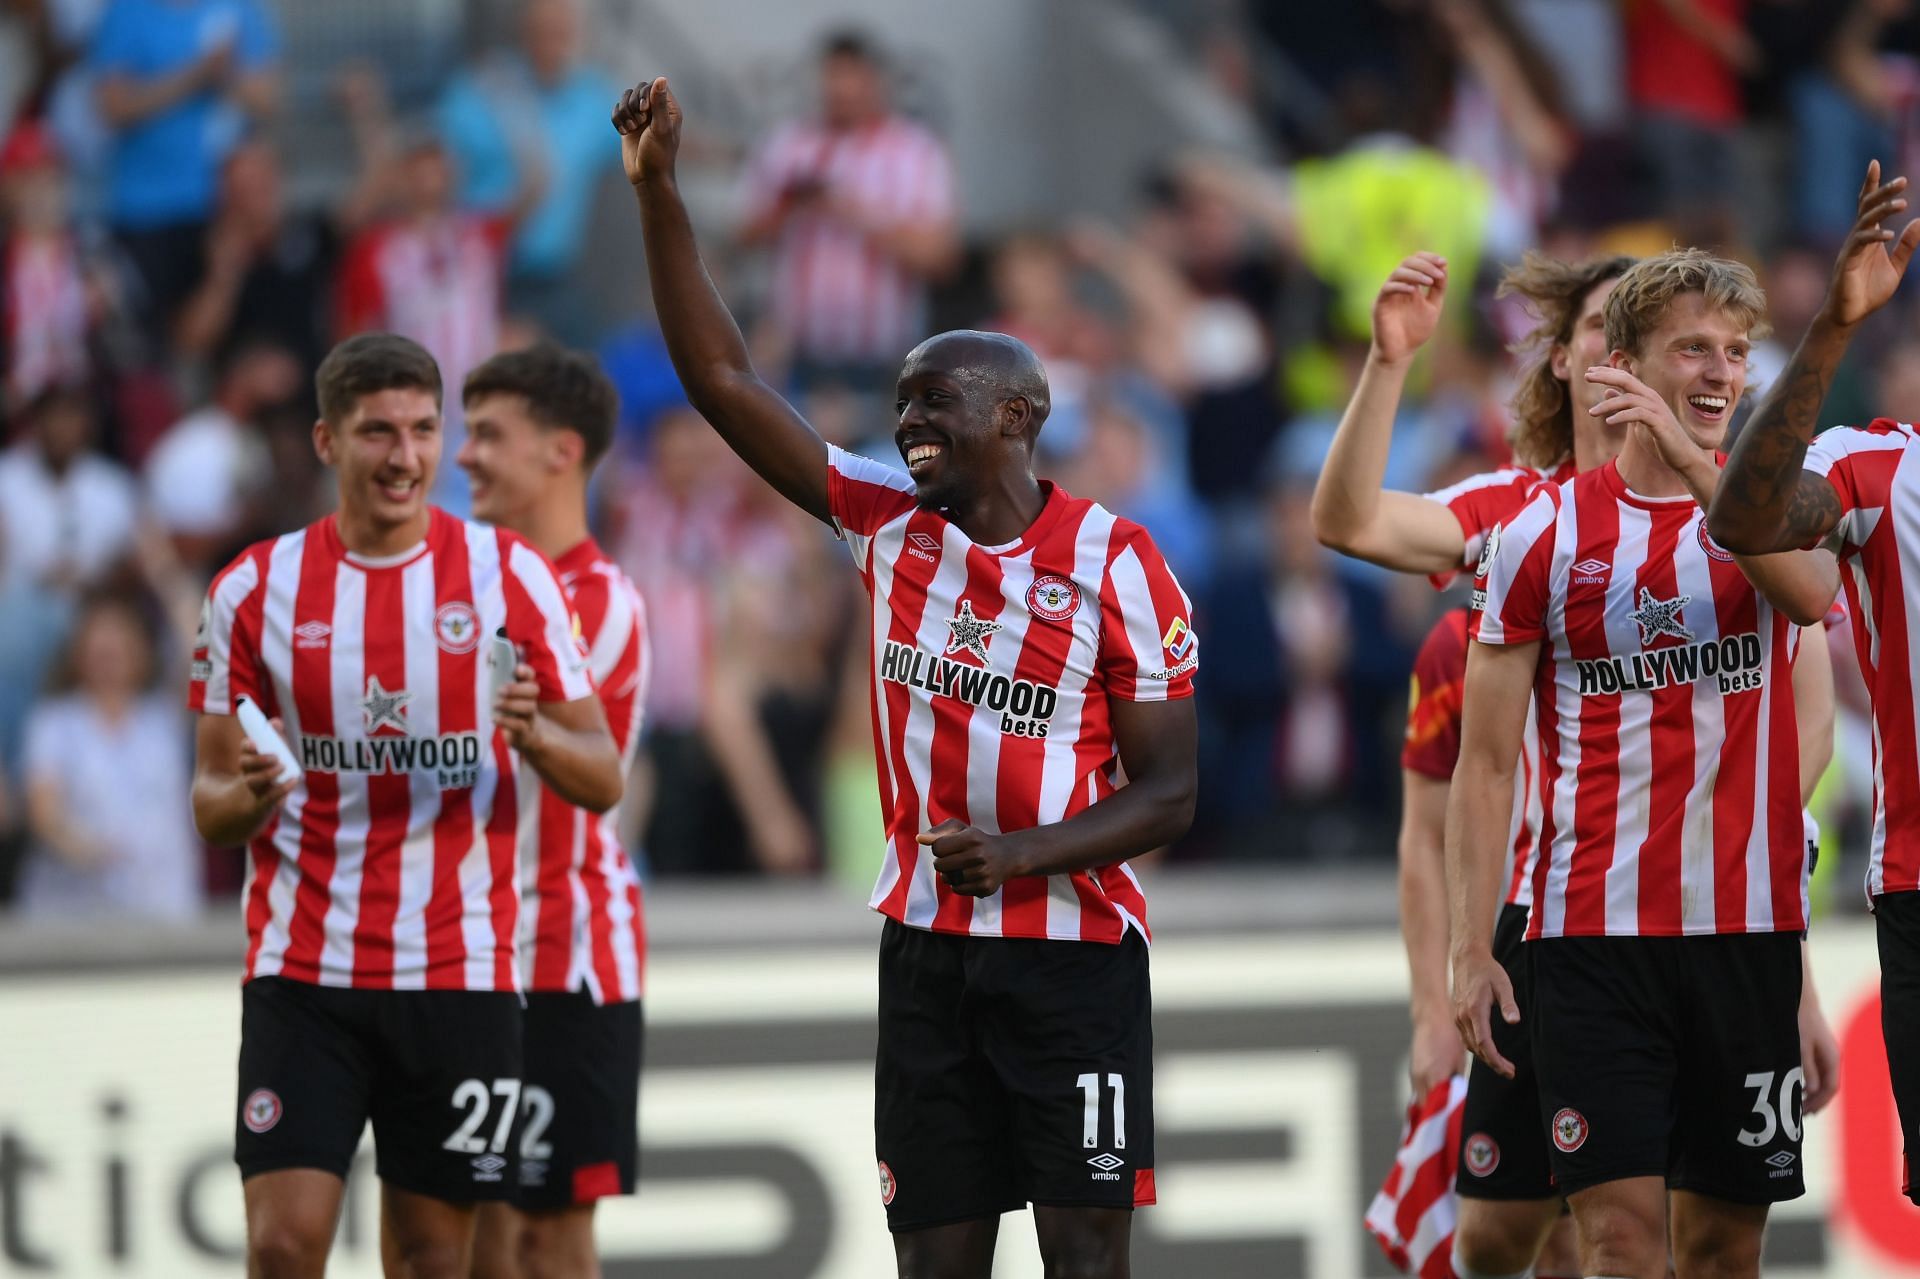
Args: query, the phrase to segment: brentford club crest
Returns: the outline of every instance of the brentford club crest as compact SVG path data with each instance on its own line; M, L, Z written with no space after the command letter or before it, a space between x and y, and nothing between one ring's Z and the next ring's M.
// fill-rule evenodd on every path
M1483 1132L1475 1132L1463 1144L1463 1161L1468 1172L1476 1177L1484 1178L1496 1170L1500 1160L1500 1150L1496 1141L1489 1135Z
M1720 562L1733 562L1733 554L1722 547L1710 537L1705 521L1701 520L1697 526L1697 537L1700 545L1710 558Z
M479 644L480 628L473 605L463 601L453 601L441 606L435 614L435 628L438 645L445 652L456 655L472 652Z
M883 1160L878 1162L878 1173L883 1206L890 1206L896 1196L897 1184L893 1174L888 1164Z
M1064 576L1050 574L1037 577L1029 588L1026 598L1029 610L1035 616L1051 622L1064 622L1073 617L1080 604L1080 593L1076 584Z
M275 1127L283 1115L283 1107L280 1099L272 1089L258 1088L250 1094L243 1105L243 1121L248 1130L256 1134L263 1134Z
M1588 1135L1588 1123L1580 1112L1570 1107L1560 1109L1554 1116L1551 1125L1552 1141L1562 1153L1573 1153L1583 1145Z

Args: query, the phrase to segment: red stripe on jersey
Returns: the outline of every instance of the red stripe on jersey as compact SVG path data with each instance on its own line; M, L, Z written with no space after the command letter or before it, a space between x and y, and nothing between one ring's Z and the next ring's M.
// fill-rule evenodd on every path
M1760 699L1722 698L1724 743L1717 756L1718 775L1713 795L1715 930L1723 932L1747 932L1748 879L1747 844L1756 821L1766 824L1768 814L1756 809L1757 778L1765 762L1758 755L1765 737L1760 730ZM1711 562L1718 606L1718 633L1735 636L1760 629L1759 606L1753 592L1720 588L1720 579L1740 571L1732 563ZM1766 675L1773 684L1776 701L1790 701L1791 666L1778 662ZM1654 812L1662 814L1658 768L1656 763ZM1676 822L1675 845L1684 837L1684 823ZM1678 927L1679 901L1672 905L1673 928ZM1677 804L1685 804L1684 785ZM1643 916L1648 896L1642 895ZM1667 912L1655 913L1656 922Z
M969 764L969 733L974 707L952 698L933 698L931 705L933 723L929 778L966 777ZM966 583L961 594L981 621L996 622L1005 607L1001 565L998 560L975 547L968 547L965 557ZM953 891L944 880L936 879L937 905L934 924L937 931L968 932L973 918L975 897ZM970 825L974 823L965 787L941 788L936 784L930 788L928 818L932 826L951 818ZM952 661L973 665L981 664L969 653L963 650L948 655ZM931 848L918 855L932 856Z
M411 784L405 774L375 773L366 777L370 817L365 847L357 919L354 934L354 984L382 988L393 986L394 926L399 904L402 846L411 822ZM400 573L369 573L366 590L365 672L369 680L377 679L385 690L406 688L405 630L381 624L387 619L405 614ZM388 728L387 735L405 737L404 733Z
M533 961L529 986L531 990L565 990L571 964L574 904L571 888L571 855L580 828L582 812L542 785L537 794L537 842L542 853L536 873L538 900L533 940ZM543 855L549 850L566 849L567 857Z
M1575 783L1575 842L1565 891L1566 909L1565 928L1570 933L1605 933L1606 875L1613 865L1619 781L1618 739L1622 712L1618 693L1592 696L1583 702L1577 728L1581 759ZM1568 643L1574 661L1606 659L1612 649L1606 626L1607 588L1597 586L1577 597L1569 590L1565 606ZM1576 562L1584 558L1614 560L1621 536L1617 504L1595 497L1576 503Z
M888 794L884 773L882 789L883 808L888 814L888 830L899 833L893 840L893 854L899 865L899 878L882 908L885 913L904 912L921 849L911 836L920 821L920 797L909 769L907 736L912 701L908 687L890 680L886 685L886 723L889 731L885 757L890 763L892 794ZM916 648L936 564L910 555L894 560L888 638ZM906 534L940 539L944 522L936 514L916 509L907 519Z
M1541 937L1544 921L1540 905L1546 898L1549 887L1550 860L1546 852L1555 846L1559 833L1554 800L1561 784L1563 769L1559 748L1560 714L1556 701L1557 687L1556 663L1550 649L1543 643L1532 698L1541 746L1537 760L1540 773L1537 785L1541 796L1541 819L1531 857L1532 890L1526 934L1529 939Z
M337 773L309 770L305 780L305 802L302 810L295 901L288 927L289 939L279 975L300 981L317 982L333 873L338 856L336 841L340 816L340 785ZM331 651L295 645L291 659L291 692L302 735L338 736L334 721ZM294 599L294 628L306 625L331 627L333 623L337 562L322 538L309 534L303 544L299 584Z
M1040 823L1041 790L1045 779L1046 739L1004 737L1001 743L1000 767L996 781L996 808L1002 831L1026 830ZM1058 686L1073 637L1072 629L1035 617L1029 624L1013 677L1044 686ZM1040 876L1020 876L1006 882L1002 889L1002 930L1005 935L1046 936L1048 931L1047 879ZM1073 519L1059 518L1060 512L1043 511L1038 520L1054 519L1033 545L1032 563L1073 563L1080 526L1088 512L1083 510ZM1080 897L1083 928L1098 917L1087 913L1088 896L1080 891L1079 875L1074 876L1076 895ZM1086 939L1119 941L1117 926L1110 936Z
M1665 935L1680 931L1681 895L1665 889L1681 882L1686 806L1695 773L1694 688L1689 684L1676 684L1648 693L1652 706L1650 729L1651 778L1647 834L1638 859L1639 886L1638 895L1640 928ZM1637 589L1651 591L1657 599L1670 600L1681 594L1674 557L1684 524L1656 518L1649 532L1645 559L1636 577ZM1597 507L1611 511L1618 529L1618 506L1611 503L1583 503L1583 512ZM1647 651L1658 651L1657 646L1677 647L1678 641L1656 637ZM1617 779L1618 744L1612 748ZM1744 882L1738 890L1744 901ZM1723 877L1715 874L1717 888Z
M427 969L426 982L428 989L458 989L466 984L467 943L463 927L465 904L460 867L475 845L474 793L470 786L443 790L433 836L431 886L424 919ZM479 660L486 649L485 639L464 653L450 652L445 644L436 644L441 733L475 731L492 720L489 707L483 720L476 692ZM463 526L450 521L436 536L435 617L448 606L475 600L469 549Z
M487 895L494 938L493 982L496 990L515 990L514 955L518 905L516 870L518 788L513 757L503 734L496 731L490 734L498 781L493 807L486 828L486 844L491 884Z

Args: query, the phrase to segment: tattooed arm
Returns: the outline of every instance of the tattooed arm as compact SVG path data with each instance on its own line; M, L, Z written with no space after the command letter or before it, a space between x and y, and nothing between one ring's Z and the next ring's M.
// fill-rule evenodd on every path
M1907 207L1905 177L1881 184L1878 161L1871 163L1859 197L1857 220L1840 253L1826 299L1794 355L1737 440L1709 509L1708 528L1713 537L1730 550L1755 555L1809 546L1832 532L1842 513L1839 497L1828 480L1802 469L1820 407L1858 324L1891 299L1920 240L1920 219L1910 223L1897 235L1881 223Z

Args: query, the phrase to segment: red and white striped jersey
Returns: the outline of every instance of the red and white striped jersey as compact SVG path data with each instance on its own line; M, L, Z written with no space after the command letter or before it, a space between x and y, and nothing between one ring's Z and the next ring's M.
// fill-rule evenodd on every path
M1550 473L1523 464L1471 476L1452 485L1423 495L1429 500L1445 505L1459 523L1464 540L1459 570L1433 575L1429 578L1437 589L1449 585L1460 571L1471 570L1478 562L1490 532L1524 508L1542 485L1558 485L1576 476L1571 458Z
M1368 1209L1363 1223L1396 1269L1418 1279L1453 1279L1452 1242L1457 1223L1458 1205L1454 1187L1459 1166L1467 1079L1460 1074L1434 1085L1425 1098L1416 1098L1409 1107L1396 1160Z
M868 234L809 202L821 197L851 200L883 227L947 221L954 216L954 182L945 145L920 125L895 117L861 130L835 131L816 123L792 123L777 131L749 163L743 197L749 220L786 203L794 206L783 222L775 249L772 307L801 354L819 359L858 361L897 361L925 330L925 283L873 244Z
M1838 495L1843 514L1836 530L1841 542L1841 566L1860 669L1873 706L1874 778L1874 830L1867 882L1868 894L1920 889L1920 738L1916 734L1915 689L1920 686L1920 653L1913 640L1920 632L1920 596L1907 585L1906 570L1920 561L1920 436L1913 425L1879 418L1864 428L1834 428L1816 437L1805 460L1806 469L1827 478Z
M909 927L972 935L1119 942L1130 927L1148 937L1144 895L1131 867L1123 863L1070 874L1018 877L987 898L956 894L935 873L933 856L915 837L949 818L998 834L1065 821L1125 784L1110 718L1112 701L1157 701L1191 697L1199 653L1189 602L1145 530L1048 483L1044 509L1019 541L1001 547L978 546L939 512L919 509L909 477L836 448L830 450L830 509L872 595L873 720L880 789L890 845L870 904Z
M1434 780L1450 782L1460 751L1469 612L1457 607L1440 616L1417 654L1413 671L1409 715L1401 758L1402 768ZM1516 774L1514 803L1509 835L1505 904L1529 907L1532 899L1532 866L1542 814L1542 796L1538 785L1539 749L1537 730L1529 716Z
M1629 491L1612 463L1561 486L1545 489L1488 541L1474 598L1476 639L1489 645L1541 644L1534 694L1546 800L1528 936L1675 935L1800 930L1806 918L1805 871L1787 621L1752 587L1728 554L1706 536L1702 510L1691 498L1649 499Z
M490 722L490 679L483 640L504 626L539 682L542 701L573 701L593 693L564 590L546 558L516 535L434 510L426 542L400 555L372 561L345 550L333 516L248 549L213 579L195 648L189 706L206 714L232 714L241 695L284 720L286 737L305 769L299 783L263 832L252 841L243 904L249 936L245 977L274 975L334 987L515 990L517 793L513 754Z
M520 846L533 854L522 862L522 964L525 988L534 991L587 991L599 1005L641 998L644 973L644 931L640 877L619 841L619 806L597 815L562 800L523 764L520 779L538 799L521 810ZM636 588L590 537L554 561L575 611L590 670L626 775L636 753L650 666L645 607Z

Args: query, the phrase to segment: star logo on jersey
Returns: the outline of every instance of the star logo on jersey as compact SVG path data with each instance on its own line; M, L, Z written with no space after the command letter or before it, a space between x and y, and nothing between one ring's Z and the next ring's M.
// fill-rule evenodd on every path
M366 691L361 704L366 733L371 736L385 726L410 735L411 728L404 711L414 695L406 689L386 690L377 675L370 675L367 680Z
M1644 647L1661 637L1673 637L1690 644L1696 637L1681 621L1681 611L1693 598L1689 595L1680 595L1665 601L1657 600L1648 588L1641 587L1638 598L1639 607L1629 613L1629 617L1637 623L1641 632L1641 642Z
M944 651L950 656L964 650L971 654L984 664L989 660L987 641L991 636L1004 628L998 621L977 618L970 600L962 599L957 614L947 622L951 635Z

